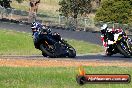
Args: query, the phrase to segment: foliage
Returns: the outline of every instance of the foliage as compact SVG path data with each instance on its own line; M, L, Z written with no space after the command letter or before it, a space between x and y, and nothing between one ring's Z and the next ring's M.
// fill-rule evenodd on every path
M69 26L70 29L75 30L76 30L76 29L78 25L78 20L77 22L78 15L86 15L90 13L92 9L91 1L93 0L61 0L59 3L60 6L59 11L61 14L62 15L68 18L69 17L75 18L73 20L71 19L67 19L70 21L68 22L73 21L70 23L67 24L69 25L73 25L71 26L73 27Z
M0 6L4 7L5 8L11 8L10 4L13 0L0 0ZM14 0L16 1L19 3L21 3L25 0Z
M108 22L112 21L120 23L131 23L132 21L132 0L103 0L101 4L101 7L97 10L95 18L96 21L101 21Z
M63 0L59 2L60 7L61 6L59 10L60 13L61 11L61 14L67 17L70 17L77 18L79 14L81 15L90 13L91 9L92 9L91 0Z
M5 8L10 8L11 6L10 7L11 0L0 0L0 6L4 7Z
M25 0L15 0L19 3L21 3Z

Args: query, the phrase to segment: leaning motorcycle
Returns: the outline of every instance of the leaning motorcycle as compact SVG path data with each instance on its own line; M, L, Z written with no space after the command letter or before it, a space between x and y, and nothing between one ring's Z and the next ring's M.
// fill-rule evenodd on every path
M39 35L39 39L37 40L39 40L35 45L36 48L42 51L42 55L45 57L49 57L53 58L64 57L75 58L76 56L76 52L74 48L69 44L68 45L67 41L61 38L60 34L55 32L56 33L47 33L45 36L44 32L41 31ZM48 39L43 37L46 37L44 36L48 37ZM54 44L53 42L54 40Z
M130 58L132 55L132 50L131 45L129 45L128 37L126 36L125 32L121 31L115 31L115 33L110 32L105 34L107 35L105 36L109 36L111 37L107 37L108 47L106 51L106 55L109 56L113 55L114 54L119 53L123 55L125 56L123 57Z

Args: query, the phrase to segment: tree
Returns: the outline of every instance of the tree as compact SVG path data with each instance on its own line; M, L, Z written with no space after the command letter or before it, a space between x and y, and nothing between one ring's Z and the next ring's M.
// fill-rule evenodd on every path
M61 13L63 15L67 17L72 17L76 19L80 13L80 15L91 13L90 12L92 9L91 0L63 0L59 2L60 7L61 6L59 10Z
M0 0L0 5L5 8L11 8L10 4L11 2L11 0Z
M5 8L11 8L10 3L14 0L0 0L0 5ZM25 0L15 0L19 3L21 3Z
M132 22L132 0L103 0L101 4L101 7L97 10L95 18L96 22L97 21L112 22L111 21L123 23L128 23Z
M62 15L68 18L69 17L75 18L74 19L76 27L77 25L77 21L78 15L84 15L85 13L85 15L90 13L92 9L91 0L61 0L59 3L60 7L61 6L59 10L60 13L61 11L61 15Z

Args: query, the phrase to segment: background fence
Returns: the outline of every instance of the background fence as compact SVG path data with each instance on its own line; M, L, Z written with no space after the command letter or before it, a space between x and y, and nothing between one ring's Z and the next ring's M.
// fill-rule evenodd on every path
M67 18L63 16L54 17L50 17L39 13L37 15L37 21L43 22L45 24L49 26L60 27L67 29L74 30L75 28L75 22L73 18L71 17ZM6 18L6 19L19 21L20 22L27 22L28 24L29 14L27 11L18 10L10 8L4 9L6 8L0 7L0 19ZM93 19L91 18L78 18L77 20L77 24L78 30L89 31L99 31L100 26L104 23L103 22L95 23ZM122 24L111 22L107 23L109 24L109 27L113 27L113 26L118 28L119 27L123 27L121 28L126 29L131 32L132 31L132 27L130 27L126 24ZM31 20L31 22L35 20L33 17Z
M53 17L49 17L39 13L37 15L37 20L42 22L47 25L52 26L57 26L55 25L60 26L61 26L65 28L70 28L74 27L74 22L73 18L69 17L70 18L67 18L63 16ZM16 20L22 22L28 22L29 17L27 16L29 15L27 11L18 10L9 8L6 9L2 7L0 7L0 19L7 18L5 19ZM86 18L79 18L77 19L78 23L78 28L83 29L81 30L86 30L88 28L95 27L94 22L92 19ZM35 20L33 18L31 22Z

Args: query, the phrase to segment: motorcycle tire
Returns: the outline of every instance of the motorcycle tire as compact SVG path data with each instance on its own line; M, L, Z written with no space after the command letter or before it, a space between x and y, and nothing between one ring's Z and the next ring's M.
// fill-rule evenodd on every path
M42 52L42 55L45 57L47 57L47 54Z
M68 53L67 57L71 58L75 58L76 56L76 51L72 46L67 43L67 40L66 42L63 38L63 40L61 40L62 44L64 44L67 48L67 55Z
M131 57L131 53L129 51L127 45L125 43L124 46L127 47L127 49L126 50L122 48L122 45L120 45L124 43L121 42L121 43L117 45L118 50L119 48L120 53L124 55L124 57L129 58Z
M40 48L42 52L43 53L44 53L48 56L52 58L55 58L55 55L51 53L47 50L46 49L42 43L40 46Z
M76 56L76 52L74 48L72 46L68 45L68 47L69 51L68 49L69 54L68 57L71 58L75 58Z

